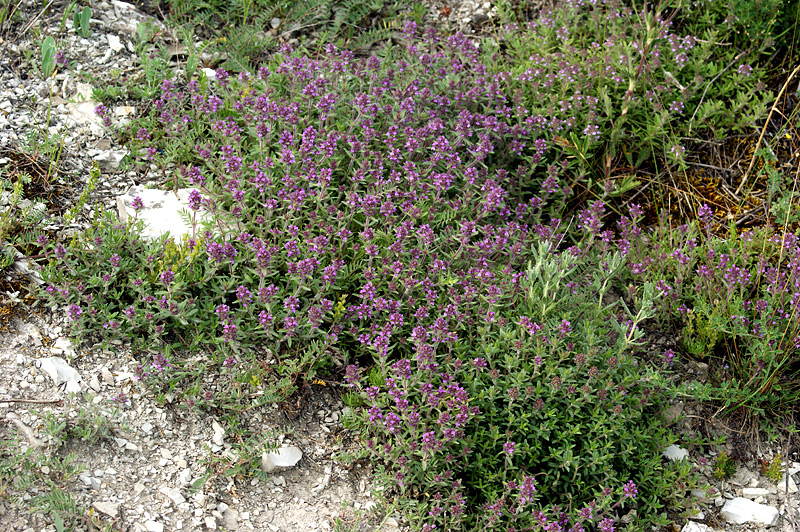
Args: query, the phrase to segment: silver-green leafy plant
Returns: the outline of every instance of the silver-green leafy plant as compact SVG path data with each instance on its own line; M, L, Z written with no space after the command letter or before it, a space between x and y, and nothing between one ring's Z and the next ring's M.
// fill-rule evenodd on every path
M76 32L77 32L84 38L88 38L91 33L90 22L92 11L88 6L85 6L80 12L76 10L73 14L73 26Z
M42 57L41 64L41 69L44 79L49 79L54 72L56 61L56 44L55 39L51 36L47 36L41 44L41 53Z

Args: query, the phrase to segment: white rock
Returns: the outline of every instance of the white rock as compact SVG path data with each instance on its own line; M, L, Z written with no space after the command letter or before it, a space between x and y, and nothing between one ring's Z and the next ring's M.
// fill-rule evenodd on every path
M183 469L179 474L179 481L182 485L186 485L190 484L192 477L191 469L187 467L187 468Z
M223 525L225 529L231 532L238 529L238 524L239 516L237 511L229 507L227 510L223 512Z
M769 490L764 488L750 487L746 487L742 489L742 497L748 498L750 499L754 499L761 496L765 496L769 495Z
M710 532L713 530L707 525L701 523L697 523L693 521L688 521L684 527L682 528L681 532Z
M89 382L89 386L93 391L98 392L100 391L101 387L100 388L100 383L96 376L92 375Z
M262 453L261 462L261 469L266 473L271 473L280 470L288 469L294 467L302 458L302 452L296 446L284 446L273 452L266 452Z
M91 85L82 83L77 83L77 90L73 98L74 101L66 104L70 119L78 124L87 126L94 135L103 135L103 128L102 119L96 115L95 110L97 102L92 100L92 89Z
M67 392L76 393L81 391L80 382L81 378L78 372L67 364L65 360L59 357L47 357L33 361L34 365L49 375L53 380L57 386L64 386Z
M166 487L162 487L159 491L166 496L177 506L187 501L177 489Z
M117 208L119 216L122 221L135 217L144 221L143 237L149 239L155 239L167 232L179 242L182 235L191 235L191 224L185 222L180 211L184 211L191 216L192 211L188 207L189 196L194 189L186 188L178 189L177 194L171 190L167 191L151 189L147 189L143 187L133 187L124 195L117 197ZM137 196L141 199L144 206L138 213L131 207L131 203ZM201 209L197 214L197 224L208 216Z
M689 454L688 450L679 447L673 444L667 447L662 453L663 456L671 461L675 461L682 460L688 458Z
M113 518L116 518L118 514L119 503L114 503L105 501L103 502L94 502L92 506L100 512Z
M758 503L741 497L737 497L726 502L721 511L722 517L729 523L741 524L747 522L756 522L771 526L775 525L779 516L779 512L776 508Z
M42 337L41 333L35 325L29 323L25 323L18 328L19 332L22 336L23 341L27 342L31 342L34 346L41 347L42 343Z
M163 532L164 530L164 525L155 521L150 520L145 522L145 526L147 531L150 532Z
M225 431L216 421L212 421L212 426L214 434L212 438L212 442L216 445L221 447L223 444Z
M208 81L212 81L216 79L216 71L210 68L202 68L201 70L205 75L208 80Z
M69 357L71 357L75 355L74 347L71 341L66 338L60 337L55 341L54 346L56 349L60 349L63 353Z
M787 488L787 476L785 473L783 477L777 484L777 490L780 492L785 493ZM792 477L788 475L788 493L795 493L798 491L798 487Z
M108 368L104 367L100 371L100 375L103 381L107 385L114 385L114 376Z
M217 522L215 518L211 516L207 516L204 521L207 528L211 530L216 530L217 528Z
M132 381L134 377L134 373L128 372L123 372L121 371L114 374L114 378L118 384L121 383L128 381Z
M121 51L125 47L121 43L119 37L115 35L111 34L106 34L106 38L108 42L109 47L112 51L117 52Z
M93 160L97 161L102 169L106 171L117 171L123 158L124 158L127 152L122 150L104 150L93 156Z

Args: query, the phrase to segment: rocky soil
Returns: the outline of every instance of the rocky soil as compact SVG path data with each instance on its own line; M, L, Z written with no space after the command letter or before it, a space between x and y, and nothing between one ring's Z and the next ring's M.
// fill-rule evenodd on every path
M380 492L373 487L369 464L334 459L358 445L340 423L345 410L338 391L327 386L311 386L295 409L272 406L251 410L246 422L264 437L263 478L226 477L222 472L239 459L240 443L214 418L169 404L169 398L155 398L132 378L138 363L127 346L74 346L64 335L64 310L41 308L14 288L24 279L33 283L35 276L23 260L2 274L0 352L0 453L4 463L28 450L33 458L46 457L32 473L71 494L86 511L76 530L148 531L201 530L283 531L374 530L393 532L404 527L400 516L386 512ZM120 162L126 153L95 117L91 90L113 79L140 76L135 50L137 24L149 20L167 47L176 44L162 25L132 5L115 0L94 2L90 37L80 37L67 19L64 32L59 32L62 9L40 15L41 3L21 2L24 18L0 38L0 167L6 171L45 164L31 154L43 149L42 137L58 132L65 140L55 176L42 200L52 229L63 234L81 229L96 208L117 210L116 199L135 186L154 182L158 176L121 171ZM722 449L738 457L736 476L722 484L711 475L715 456L682 442L669 453L690 461L716 491L696 494L699 512L693 520L674 523L674 530L764 530L768 523L779 530L796 530L798 457L777 446L744 444L741 453L734 437ZM0 522L3 530L31 532L58 530L51 513L28 510L46 484L31 484L20 500L12 500L10 487L0 485ZM429 3L429 13L444 24L474 32L493 15L491 4L463 2L454 7ZM58 48L65 51L70 65L47 83L33 67L41 55L33 40L37 33L58 35ZM708 413L696 404L675 404L670 410L685 441L708 426ZM100 165L101 178L81 216L69 224L62 218L83 190L93 161ZM774 483L759 473L758 459L770 459L779 451L785 457L783 482ZM734 503L762 513L761 523L751 513L735 524L731 508ZM66 474L52 465L71 455L76 473ZM136 107L121 105L112 110L119 119L136 114ZM684 369L695 378L702 378L702 366ZM0 213L8 206L8 192L0 200ZM652 352L664 351L668 344L653 343ZM271 31L283 31L279 20Z

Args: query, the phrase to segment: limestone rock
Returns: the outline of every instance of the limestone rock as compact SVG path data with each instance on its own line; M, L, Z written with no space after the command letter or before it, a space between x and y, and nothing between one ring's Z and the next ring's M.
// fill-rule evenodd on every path
M283 446L275 451L262 453L261 464L261 469L266 473L270 473L291 468L295 466L302 458L302 452L296 446Z
M737 497L726 502L721 511L722 517L729 523L741 524L747 522L755 522L771 526L775 525L779 516L779 511L774 507L757 503L748 499L741 497Z
M673 444L669 446L662 452L663 456L671 461L675 461L682 460L688 458L689 454L688 450L679 447Z
M67 392L76 393L80 392L81 388L80 383L81 378L78 372L67 364L65 360L59 357L47 357L34 361L34 365L49 375L53 380L57 386L64 386Z
M106 501L99 501L93 503L93 507L99 512L108 516L112 518L116 518L118 514L119 503L115 503Z

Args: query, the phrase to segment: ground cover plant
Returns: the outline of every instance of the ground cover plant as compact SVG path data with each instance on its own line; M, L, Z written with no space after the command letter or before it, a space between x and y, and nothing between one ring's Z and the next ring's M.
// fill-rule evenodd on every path
M676 230L660 225L654 246L639 247L629 255L629 275L633 282L650 282L657 278L667 296L659 300L661 322L678 324L684 351L693 358L711 360L710 379L706 386L685 393L716 400L723 410L742 410L752 418L775 421L773 429L784 421L782 416L796 400L799 387L796 351L800 342L800 324L798 320L798 260L800 253L796 235L767 227L741 231L732 226L726 238L712 234L714 223L711 208L704 204L700 210L700 222L683 225Z
M165 80L150 117L133 125L134 151L147 164L166 159L182 163L175 179L196 187L188 203L194 233L183 242L143 242L136 226L99 218L90 230L66 244L50 243L46 296L69 311L73 333L162 344L164 349L142 365L140 378L190 404L236 413L249 405L252 393L268 386L267 399L285 398L301 380L311 379L329 363L333 349L344 354L354 384L360 366L373 366L373 377L386 387L364 389L364 398L393 404L384 417L375 404L363 415L378 427L373 444L387 453L384 463L392 475L408 475L416 489L436 490L436 496L465 497L461 509L450 506L416 518L417 525L476 528L484 514L508 527L567 520L576 531L594 523L607 529L626 512L637 507L634 526L663 519L660 509L676 492L664 478L688 482L687 471L661 465L659 452L670 438L658 429L659 379L638 367L629 354L656 295L648 284L639 307L627 313L601 302L624 255L598 235L598 217L591 209L581 214L579 246L565 246L565 226L555 216L563 203L562 165L545 161L546 144L524 126L525 109L508 101L500 87L503 78L488 75L475 45L459 34L442 40L431 30L417 37L414 23L407 24L408 49L386 48L380 57L359 58L332 45L315 60L286 48L255 74L216 72L216 80L191 80L181 91L173 80ZM532 421L508 436L504 400L540 407L544 426ZM426 454L432 465L412 474L392 459L392 452ZM203 389L202 376L208 371L228 372L231 384L224 395ZM511 346L526 353L516 366L496 357ZM520 203L521 187L531 187L537 173L543 176L536 196ZM187 358L174 355L179 347L206 349L207 356ZM415 389L401 390L389 384L401 367L409 384ZM504 372L494 391L484 389L483 363L487 375ZM589 432L608 435L601 448L583 441ZM550 416L573 402L578 410L560 421ZM507 165L530 145L530 155L516 168ZM624 238L633 238L638 230L632 219L623 228ZM496 336L494 343L475 349L479 338ZM619 339L607 345L603 341L613 329ZM397 423L409 432L397 439ZM443 487L457 481L464 490Z
M698 154L706 139L718 140L732 134L751 133L772 102L772 94L764 90L765 68L752 68L770 48L770 39L739 40L737 36L756 23L751 19L729 17L728 3L712 0L688 5L684 2L659 2L653 5L622 2L561 2L531 18L523 18L505 27L499 38L505 55L491 69L509 71L508 92L519 95L522 104L531 111L530 123L550 131L547 138L558 143L572 162L573 184L584 199L597 199L606 191L625 198L649 189L649 202L662 209L668 186L686 172L686 153Z
M128 140L137 164L159 168L168 187L193 187L186 215L194 230L186 239L143 240L136 218L127 224L99 214L88 230L65 241L39 236L46 258L44 300L67 310L75 337L130 341L143 350L139 378L156 393L185 405L219 413L231 423L255 402L280 401L317 376L344 381L351 387L350 404L361 407L348 425L362 434L365 448L415 528L423 530L529 529L634 530L665 522L666 509L681 510L692 504L687 493L696 483L685 466L662 464L661 450L675 439L665 431L659 413L671 392L660 372L635 356L645 320L684 319L684 349L692 356L712 355L721 345L714 326L732 335L725 358L740 376L735 381L722 374L705 393L729 405L749 404L758 412L792 398L790 347L796 335L793 299L785 295L797 275L782 256L795 240L756 234L730 241L713 240L707 228L661 229L658 252L651 252L641 235L642 209L633 202L624 208L611 198L634 190L636 178L614 184L617 165L680 163L690 126L714 135L747 127L767 100L743 100L732 87L754 88L764 74L706 40L681 32L680 16L658 10L643 13L613 4L563 5L524 29L508 27L500 46L405 24L402 46L387 45L368 58L334 45L295 50L287 45L256 68L207 76L196 69L152 83L152 112L119 133ZM717 75L722 84L701 95L702 80ZM750 283L751 275L782 279L785 283ZM209 389L205 376L216 374L224 386ZM770 388L780 400L752 395ZM107 106L97 111L114 128ZM569 34L554 28L579 28L588 33ZM610 206L618 212L613 222L604 215ZM699 281L685 281L700 270Z

